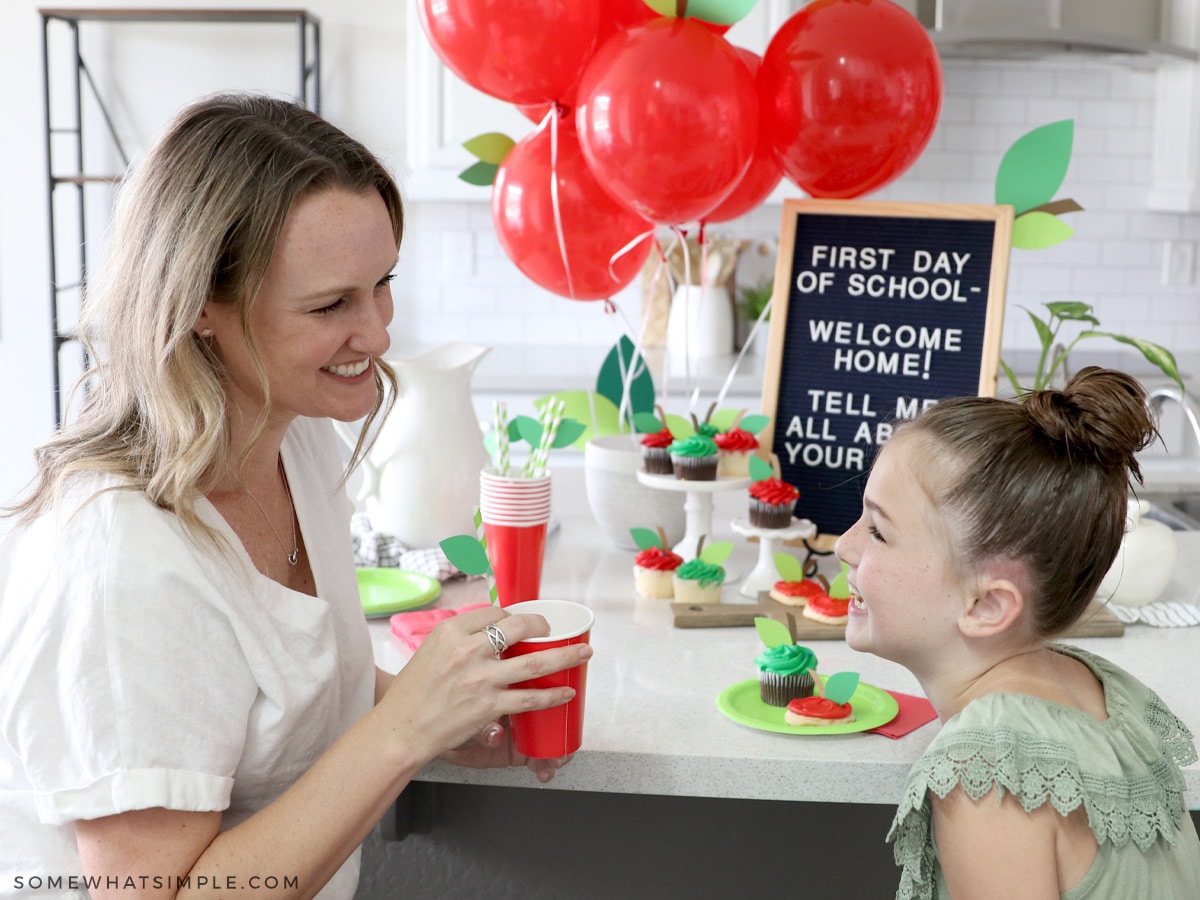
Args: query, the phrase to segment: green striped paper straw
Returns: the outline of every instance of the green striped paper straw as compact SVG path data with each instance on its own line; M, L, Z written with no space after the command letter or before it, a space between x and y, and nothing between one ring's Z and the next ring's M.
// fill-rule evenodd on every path
M473 518L476 531L476 536L485 552L487 553L487 544L485 532L483 525L482 516L480 507L476 507L474 511ZM489 569L485 576L488 587L488 591L490 602L495 606L498 602L498 595L494 573L489 564Z
M510 446L508 428L509 427L506 404L499 400L494 400L494 426L496 433L497 459L497 473L502 477L508 477L510 462Z

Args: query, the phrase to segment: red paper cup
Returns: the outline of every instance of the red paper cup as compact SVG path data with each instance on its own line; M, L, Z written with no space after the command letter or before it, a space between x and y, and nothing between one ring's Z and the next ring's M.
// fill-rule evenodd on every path
M539 595L547 531L547 516L535 523L517 524L501 524L484 521L483 525L488 555L495 579L498 604L503 607L523 601L536 599Z
M513 714L509 716L514 745L518 752L530 758L555 758L576 752L582 743L587 662L580 666L511 685L515 688L545 688L569 686L575 689L575 697L568 703L548 709ZM508 606L511 614L531 613L543 616L549 623L551 631L547 637L529 638L509 646L502 656L509 658L555 647L589 642L594 616L591 610L582 604L558 600L532 600Z

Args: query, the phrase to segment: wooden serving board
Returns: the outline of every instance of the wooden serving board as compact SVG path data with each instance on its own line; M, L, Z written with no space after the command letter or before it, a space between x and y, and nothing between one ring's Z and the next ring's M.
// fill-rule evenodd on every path
M672 608L675 628L727 627L752 626L756 617L763 616L774 618L786 625L789 612L794 617L796 641L831 639L844 639L845 625L832 625L815 621L804 616L800 607L785 605L769 597L768 592L760 592L758 604L742 603L693 604L673 603ZM1063 635L1063 637L1118 637L1124 634L1124 624L1102 606L1097 606Z

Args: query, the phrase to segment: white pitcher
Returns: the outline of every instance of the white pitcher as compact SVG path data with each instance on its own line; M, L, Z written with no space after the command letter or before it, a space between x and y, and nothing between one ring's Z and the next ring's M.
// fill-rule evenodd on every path
M448 342L410 358L385 360L396 372L399 389L395 405L381 427L376 441L362 463L363 484L357 499L364 504L373 529L390 534L412 548L434 547L445 537L474 532L473 513L479 502L479 473L489 462L471 395L471 379L477 365L491 348L463 342ZM342 423L335 423L342 438L352 449L358 438L357 431Z

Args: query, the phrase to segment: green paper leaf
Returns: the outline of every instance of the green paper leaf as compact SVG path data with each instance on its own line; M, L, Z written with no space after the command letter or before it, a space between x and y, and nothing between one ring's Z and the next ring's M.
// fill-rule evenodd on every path
M560 449L574 444L584 433L586 427L582 422L565 418L560 421L551 449Z
M483 187L489 187L493 185L498 168L495 164L484 162L476 162L458 174L458 178L471 185Z
M1175 359L1171 351L1160 345L1142 339L1111 333L1091 331L1085 331L1079 337L1106 337L1135 348L1139 350L1147 360L1156 366L1166 375L1174 380L1183 393L1185 388Z
M718 541L704 546L700 555L700 559L704 562L710 565L721 566L732 552L733 546L732 542L724 541Z
M778 552L773 555L773 561L778 572L783 580L790 581L803 581L803 564L794 556L785 552Z
M624 392L625 380L631 364L635 365L634 374L629 386L629 410L634 414L654 411L655 391L652 377L643 357L636 355L635 345L628 337L622 336L609 352L601 366L596 383L596 392L608 399L619 409Z
M850 590L848 580L848 566L845 562L841 562L841 572L830 582L830 586L828 592L828 596L834 599L847 599L850 595Z
M633 423L635 429L638 433L651 434L660 431L663 425L656 415L646 412L640 412L634 414Z
M995 199L996 204L1012 204L1018 216L1030 209L1051 201L1064 181L1071 155L1073 139L1073 120L1068 119L1040 127L1025 134L1010 147L1002 159L996 176ZM1016 242L1017 231L1014 226L1014 246L1022 246Z
M541 441L542 427L538 420L525 414L514 417L510 425L510 440L518 440L526 442L532 447L537 447Z
M618 409L608 398L591 391L563 391L541 397L534 403L539 409L547 402L557 399L563 402L563 423L569 418L584 428L575 439L573 445L581 451L592 437L619 434Z
M678 439L684 439L695 434L695 429L691 421L685 417L673 414L667 414L667 419L666 424L673 436Z
M630 529L630 533L637 547L641 550L649 550L657 547L663 549L661 540L659 535L656 531L645 528L634 527Z
M774 477L774 471L771 465L759 456L755 455L751 455L749 462L749 469L750 475L753 481L761 481Z
M1059 244L1071 237L1075 233L1073 229L1057 216L1044 211L1031 211L1019 215L1014 220L1012 234L1012 246L1021 249L1042 249Z
M758 0L688 0L684 18L697 18L714 24L731 25L741 20L753 9ZM662 16L676 18L677 0L644 0L645 4Z
M739 427L748 432L756 435L764 429L770 422L770 417L760 414L752 414L744 417L739 424Z
M504 134L496 132L489 132L471 138L463 143L464 148L483 163L491 164L498 167L515 145L515 141L510 137Z
M838 704L844 704L850 701L857 689L860 679L859 673L853 672L840 672L830 676L825 680L823 693L826 699Z
M734 419L738 413L738 409L729 408L715 411L709 419L709 424L717 428L720 432L727 431L732 427Z
M793 641L791 634L786 626L774 619L768 617L758 616L753 620L760 639L767 648L792 645Z
M469 575L482 575L491 571L491 565L483 546L479 540L473 535L462 534L450 537L442 540L439 545L450 562L461 571Z

